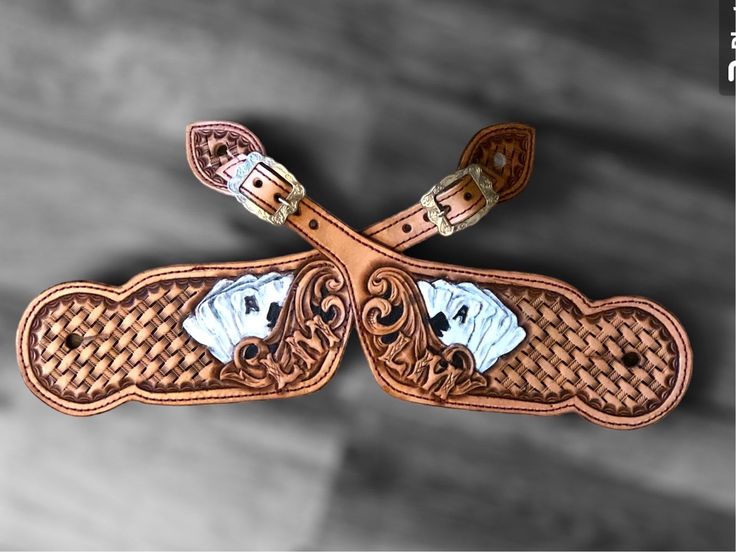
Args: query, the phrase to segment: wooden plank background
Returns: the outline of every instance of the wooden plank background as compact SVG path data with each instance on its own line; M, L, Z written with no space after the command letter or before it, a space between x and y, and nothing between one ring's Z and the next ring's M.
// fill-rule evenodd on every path
M716 2L542 0L313 2L6 0L0 3L0 330L0 546L11 548L247 548L732 549L734 545L734 103L717 92ZM355 341L334 380L316 395L286 401L191 408L166 408L131 404L92 419L71 419L48 409L25 389L15 366L13 336L22 310L35 294L60 280L87 279L119 284L143 269L174 263L255 259L304 249L291 232L266 226L194 181L184 160L183 129L187 122L212 118L237 120L255 129L272 155L288 165L318 201L358 228L404 208L454 167L462 147L477 129L492 122L520 120L538 128L537 164L530 186L520 198L494 211L477 229L419 246L411 254L448 262L550 274L571 282L593 299L634 292L661 301L680 317L691 335L696 356L692 387L678 411L651 428L626 433L600 429L572 415L548 419L446 410L401 403L380 392Z

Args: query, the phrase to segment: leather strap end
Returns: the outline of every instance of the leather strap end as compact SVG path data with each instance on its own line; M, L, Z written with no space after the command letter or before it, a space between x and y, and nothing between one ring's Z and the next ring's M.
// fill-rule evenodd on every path
M535 149L535 130L530 126L518 123L508 123L488 126L480 130L470 141L464 150L457 167L462 168L475 163L484 167L492 176L496 176L494 187L499 196L499 202L507 201L520 193L527 186L532 171Z
M187 160L192 171L199 181L218 192L228 194L227 183L217 172L225 165L240 154L248 154L255 151L265 155L265 149L256 135L242 125L226 121L204 121L189 124L186 129L186 148Z

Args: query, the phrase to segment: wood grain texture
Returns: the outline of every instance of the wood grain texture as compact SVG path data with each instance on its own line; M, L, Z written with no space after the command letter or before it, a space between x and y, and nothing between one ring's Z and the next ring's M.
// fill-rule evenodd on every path
M350 2L113 2L3 1L0 7L0 168L0 329L0 433L7 443L0 453L0 546L30 548L557 548L732 549L734 504L733 369L733 102L717 94L715 3L639 1ZM12 336L23 307L38 292L59 281L85 278L119 284L144 269L175 263L247 260L300 251L304 245L289 232L265 226L196 182L186 168L181 131L189 121L232 118L254 129L273 157L287 163L317 200L358 229L411 203L455 166L457 153L478 126L515 119L538 128L535 175L521 198L462 235L421 245L411 254L445 262L547 274L568 281L593 299L636 291L668 306L681 319L692 339L695 357L692 386L682 406L664 422L639 433L616 434L567 417L543 420L497 414L452 412L396 402L378 390L355 345L333 383L315 396L263 404L175 409L129 405L103 417L80 421L52 412L27 392L15 367Z

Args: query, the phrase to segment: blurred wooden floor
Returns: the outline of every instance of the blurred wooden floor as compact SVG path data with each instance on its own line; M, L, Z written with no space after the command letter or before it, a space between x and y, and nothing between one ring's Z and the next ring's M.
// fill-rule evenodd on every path
M33 1L0 0L0 268L0 367L0 548L141 548L734 549L734 99L718 95L716 72L716 3L645 1L355 2ZM48 409L25 389L15 366L13 336L21 311L35 294L60 280L89 279L119 284L143 269L174 263L253 259L304 249L298 238L283 229L268 227L194 181L184 160L183 129L190 120L234 119L255 129L271 155L288 165L318 201L359 229L409 204L454 167L462 147L477 129L493 122L519 120L538 127L537 165L529 187L519 199L494 211L476 230L418 246L411 254L455 263L545 273L571 282L593 299L633 292L661 301L681 318L692 338L696 358L692 387L679 410L652 428L624 433L600 429L573 416L546 419L452 411L406 404L385 396L375 384L355 341L331 385L313 396L270 403L174 409L130 404L93 419L71 419Z

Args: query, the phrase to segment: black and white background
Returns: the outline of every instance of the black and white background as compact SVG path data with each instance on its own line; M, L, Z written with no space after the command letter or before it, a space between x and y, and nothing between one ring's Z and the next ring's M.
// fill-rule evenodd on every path
M475 549L734 549L734 103L718 92L716 1L424 1L208 1L3 0L0 8L0 547L32 549L254 548ZM298 399L224 406L169 408L131 404L89 419L69 418L46 407L25 389L15 364L14 333L21 312L34 295L59 281L81 279L120 284L142 270L168 264L258 259L306 249L294 233L259 222L236 203L199 185L186 166L183 136L188 121L231 118L254 129L271 155L295 172L313 198L358 229L406 207L454 168L463 146L481 126L515 120L537 127L537 161L529 187L517 200L500 206L476 227L448 239L436 238L412 250L411 255L458 264L542 273L566 280L594 299L637 293L664 303L683 321L694 346L693 383L681 406L656 426L633 432L606 431L573 415L548 418L454 411L404 403L386 396L375 383L355 339L333 381L320 393Z

